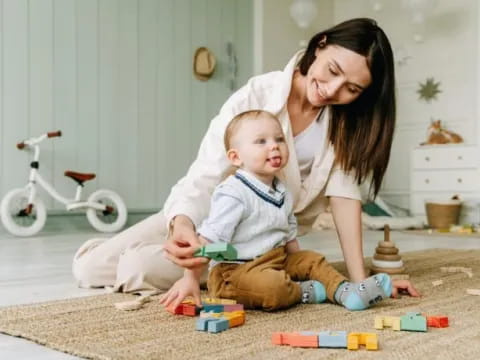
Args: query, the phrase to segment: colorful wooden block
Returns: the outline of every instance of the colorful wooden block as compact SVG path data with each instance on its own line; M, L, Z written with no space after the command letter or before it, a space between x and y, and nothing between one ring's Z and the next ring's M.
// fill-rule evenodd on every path
M212 318L198 318L196 322L196 330L199 331L207 331L208 327L208 322L212 320Z
M449 325L449 321L447 316L427 316L427 327L432 327L441 328L448 327Z
M216 317L217 318L222 316L223 314L223 312L217 313L219 312L212 312L214 311L208 312L204 311L200 311L200 315L199 313L200 318L212 318Z
M244 311L244 305L242 304L225 304L224 306L223 304L224 310L224 312Z
M347 331L321 331L318 335L318 342L319 342L318 346L322 348L347 348Z
M280 332L275 332L272 334L271 341L273 345L284 345L284 338L283 340L284 333Z
M349 333L347 340L347 348L350 350L358 350L360 345L364 345L367 350L378 350L378 339L376 334L372 333Z
M227 304L231 305L232 304L237 304L236 300L231 299L227 299L210 297L204 297L206 298L202 298L202 303L209 304L223 304L223 305Z
M389 327L396 331L400 331L400 317L388 316L376 316L374 321L374 325L375 329L384 329L385 327Z
M212 244L208 244L197 250L194 254L195 257L207 257L217 261L232 260L237 260L237 252L235 248L231 244L225 243L214 243Z
M182 304L182 314L188 316L195 316L199 314L200 310L200 308L193 304Z
M178 306L174 307L173 304L166 308L166 310L175 315L179 315L183 314L183 304L179 304Z
M309 347L318 348L318 337L315 333L311 332L289 332L291 333L283 332L277 332L272 334L272 344L279 345L286 345L294 347Z
M245 316L243 315L237 314L239 315L235 315L228 318L229 322L229 328L231 328L239 326L244 324L245 322Z
M227 319L223 318L218 318L220 319L211 319L213 320L207 322L208 330L209 333L216 333L224 331L228 329L229 327L229 322Z
M202 304L202 310L206 312L218 312L216 313L224 312L224 305L218 304Z
M297 333L289 333L286 338L286 340L290 346L297 347L305 347L318 348L318 336L315 334L311 332L299 332Z
M401 330L404 331L411 331L426 332L427 330L427 322L426 318L418 313L410 312L412 313L408 313L405 315L401 316Z

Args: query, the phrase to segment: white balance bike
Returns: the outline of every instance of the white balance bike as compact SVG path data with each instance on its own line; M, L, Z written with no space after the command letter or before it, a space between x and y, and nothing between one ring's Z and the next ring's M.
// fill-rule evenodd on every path
M23 188L13 189L6 194L0 205L0 217L5 228L15 236L30 236L39 232L45 225L47 214L45 205L37 193L37 186L41 187L56 200L64 204L68 211L85 208L87 218L92 227L101 232L116 232L123 228L127 219L127 211L125 203L119 195L113 191L102 189L91 194L86 202L81 200L82 187L84 182L94 179L97 175L66 171L64 175L71 178L78 183L74 199L65 198L56 191L39 173L39 162L40 148L39 143L48 138L61 136L61 130L44 134L38 137L29 139L17 144L19 150L28 149L33 151L33 160L30 165L31 169L28 184Z

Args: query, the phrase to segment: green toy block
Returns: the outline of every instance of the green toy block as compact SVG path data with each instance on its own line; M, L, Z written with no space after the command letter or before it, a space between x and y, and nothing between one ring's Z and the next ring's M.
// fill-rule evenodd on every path
M235 248L231 244L225 243L212 243L214 244L209 244L199 249L194 253L194 257L207 257L216 261L233 260L237 260L237 252Z
M421 313L410 312L405 315L400 317L401 329L403 331L411 331L426 332L427 330L427 318L419 314Z

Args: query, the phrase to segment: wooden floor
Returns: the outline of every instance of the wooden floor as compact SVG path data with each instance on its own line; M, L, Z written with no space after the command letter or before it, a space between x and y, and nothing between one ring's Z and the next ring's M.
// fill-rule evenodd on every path
M92 237L99 237L99 234L91 230L84 219L71 220L60 216L55 219L49 219L45 230L37 236L29 238L17 238L7 234L0 226L0 306L38 302L104 293L104 290L87 290L77 288L71 273L71 262L76 249L85 241ZM401 252L435 248L480 249L480 239L476 238L415 235L399 232L392 232L391 239L395 241ZM17 360L76 359L74 357L37 345L28 341L0 334L0 359L13 359ZM342 260L341 250L335 232L331 231L313 233L300 239L302 247L320 251L331 261ZM378 241L382 240L383 232L367 231L364 234L364 248L365 256L371 256Z

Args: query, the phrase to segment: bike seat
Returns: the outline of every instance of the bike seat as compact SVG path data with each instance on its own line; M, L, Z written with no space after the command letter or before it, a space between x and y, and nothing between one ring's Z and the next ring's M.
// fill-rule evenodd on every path
M66 170L68 171L65 171L64 175L71 178L77 182L81 185L85 182L93 179L97 176L96 175L92 173L82 173Z

